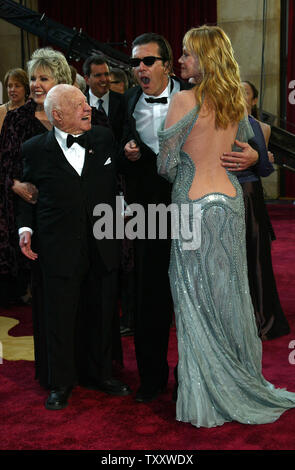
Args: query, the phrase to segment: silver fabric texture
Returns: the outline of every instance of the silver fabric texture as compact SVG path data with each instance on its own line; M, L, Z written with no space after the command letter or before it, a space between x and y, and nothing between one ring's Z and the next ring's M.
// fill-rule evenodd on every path
M198 116L198 111L196 107L174 126L159 132L160 151L158 157L158 173L173 183L172 202L178 204L201 205L201 247L194 250L184 250L182 236L172 240L171 256L169 274L174 304L178 344L178 378L179 382L176 409L176 419L183 422L188 422L197 427L215 427L231 421L250 424L272 423L286 410L295 406L295 394L282 389L277 389L262 376L262 343L258 336L248 283L246 255L244 206L241 188L236 177L229 173L229 177L236 189L236 197L230 197L221 193L213 193L196 200L191 200L188 195L196 170L193 160L181 149ZM237 138L246 142L253 134L247 118L240 122Z

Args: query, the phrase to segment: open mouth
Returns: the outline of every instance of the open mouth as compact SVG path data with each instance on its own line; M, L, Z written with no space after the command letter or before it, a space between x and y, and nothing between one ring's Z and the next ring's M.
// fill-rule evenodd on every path
M148 85L150 82L150 78L146 77L141 77L141 82L142 80L143 84Z

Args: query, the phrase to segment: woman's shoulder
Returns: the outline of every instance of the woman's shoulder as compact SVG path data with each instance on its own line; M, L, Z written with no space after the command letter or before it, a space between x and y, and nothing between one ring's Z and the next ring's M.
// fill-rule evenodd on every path
M191 90L184 90L177 92L172 96L171 101L168 112L168 114L172 114L174 122L181 119L193 109L196 107L196 102L194 94Z
M33 116L34 118L35 114L35 111L36 105L34 101L30 99L23 105L15 109L8 111L7 115L9 119L18 121L20 119L27 119Z
M7 103L3 103L5 104L0 105L0 112L2 113L6 110L7 112Z
M181 104L187 107L191 107L196 104L195 96L194 93L193 89L189 89L191 90L182 90L175 93L172 97L171 101L178 104Z
M2 104L1 106L0 104L0 117L2 117L2 118L6 115L7 111L6 104Z

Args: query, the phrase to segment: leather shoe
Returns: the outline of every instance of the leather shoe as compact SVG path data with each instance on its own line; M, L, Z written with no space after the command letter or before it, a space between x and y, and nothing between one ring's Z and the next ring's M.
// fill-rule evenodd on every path
M59 410L65 408L68 404L68 400L71 394L72 388L72 386L67 386L63 387L58 387L54 389L51 390L49 395L45 403L45 405L46 409L51 410Z
M162 386L153 390L145 390L141 388L137 391L135 398L135 402L136 401L140 403L147 403L152 401L158 397L158 395L166 391L166 386Z
M112 395L119 396L126 396L130 394L131 390L128 385L125 384L114 378L110 378L110 379L99 382L98 387L99 390Z
M124 384L118 380L114 378L111 378L106 380L98 382L86 383L79 383L86 388L94 390L98 390L106 393L111 395L120 396L125 396L130 394L131 390L128 385Z
M120 328L120 333L122 337L129 336L133 336L134 334L134 330L128 327L122 326Z

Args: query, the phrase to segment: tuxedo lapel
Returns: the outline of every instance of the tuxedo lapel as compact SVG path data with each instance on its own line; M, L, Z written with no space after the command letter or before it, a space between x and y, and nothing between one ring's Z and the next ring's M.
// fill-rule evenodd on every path
M99 141L92 131L91 130L87 132L87 146L85 150L85 158L81 176L85 176L85 174L89 171L94 168L93 164L95 160L99 159L100 155L98 148L99 149L100 148Z
M142 91L140 87L139 86L135 88L134 87L134 91L130 97L130 98L128 101L128 113L131 117L132 115L135 107L142 93Z
M53 161L56 165L73 175L75 175L79 177L78 173L76 171L68 161L63 152L55 137L53 129L46 134L45 150L49 153L49 159Z
M127 111L127 113L129 121L133 134L136 135L136 139L138 142L142 142L136 128L136 122L133 116L133 113L136 105L142 93L142 91L140 87L139 86L135 88L134 87L134 91L129 98L127 105L128 106Z

